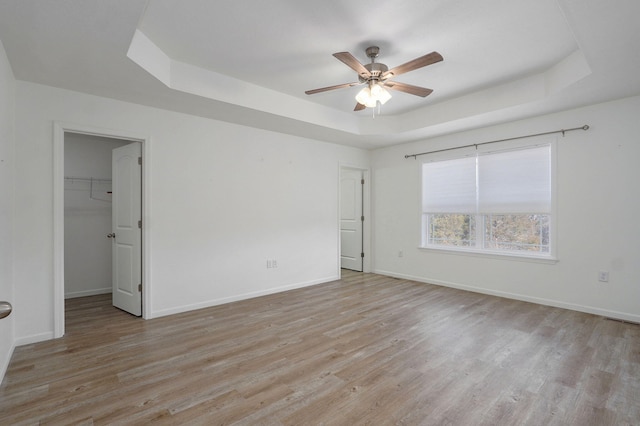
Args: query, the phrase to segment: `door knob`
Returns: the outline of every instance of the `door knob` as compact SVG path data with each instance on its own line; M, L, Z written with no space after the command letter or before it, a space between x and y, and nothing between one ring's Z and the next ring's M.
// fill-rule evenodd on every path
M12 311L12 306L9 302L3 301L1 302L0 303L0 319L7 317Z
M107 235L107 238L115 238L116 234L115 233L111 233Z

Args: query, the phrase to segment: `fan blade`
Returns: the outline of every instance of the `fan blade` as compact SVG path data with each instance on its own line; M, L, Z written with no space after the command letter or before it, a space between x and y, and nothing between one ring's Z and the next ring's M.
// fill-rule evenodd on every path
M417 86L396 82L390 81L384 83L384 86L390 89L399 91L418 96L425 97L432 93L434 90L430 89Z
M428 54L393 68L389 70L383 74L382 79L390 78L404 73L442 61L443 57L439 53L434 51Z
M356 82L352 82L354 83L348 83L332 86L321 88L305 91L306 94L309 95L327 91L344 88L349 87L350 87L361 84L362 83Z
M359 103L357 103L354 109L354 111L359 111L364 109L367 107L363 104Z
M357 72L361 77L366 79L371 76L370 71L365 68L363 64L358 61L355 57L348 52L339 52L332 55L338 59Z

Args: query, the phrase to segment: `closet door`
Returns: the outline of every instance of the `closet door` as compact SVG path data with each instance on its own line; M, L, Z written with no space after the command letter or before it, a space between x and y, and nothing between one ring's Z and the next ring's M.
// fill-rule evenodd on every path
M341 268L349 269L357 271L363 271L363 192L363 176L362 171L356 170L342 169L340 177L340 227L341 261Z
M141 144L136 142L113 150L112 159L112 190L113 194L112 215L112 233L108 236L112 239L113 267L113 305L118 308L137 316L141 316L142 308L141 225Z

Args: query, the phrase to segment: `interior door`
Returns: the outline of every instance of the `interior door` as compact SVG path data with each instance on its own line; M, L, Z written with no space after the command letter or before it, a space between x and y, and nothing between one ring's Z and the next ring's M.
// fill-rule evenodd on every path
M340 225L341 247L341 267L357 271L363 270L363 191L363 173L359 170L342 169L340 177Z
M137 316L142 316L142 273L141 236L141 144L136 142L112 150L112 232L109 236L112 240L112 255L113 281L112 298L114 306Z

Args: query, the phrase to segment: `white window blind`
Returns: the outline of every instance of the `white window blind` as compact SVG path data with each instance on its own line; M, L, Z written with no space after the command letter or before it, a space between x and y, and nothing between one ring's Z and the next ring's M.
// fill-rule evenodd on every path
M438 213L469 213L476 214L499 213L549 213L551 209L551 174L550 161L551 149L549 145L537 147L477 155L478 156L439 161L423 164L423 212Z
M551 209L551 190L550 145L538 147L480 155L478 157L478 212L482 214L491 213L549 213Z
M477 208L476 185L476 156L423 164L423 211L435 213L475 213Z

